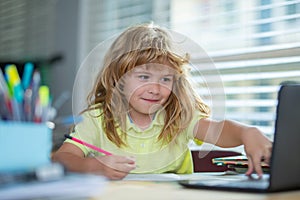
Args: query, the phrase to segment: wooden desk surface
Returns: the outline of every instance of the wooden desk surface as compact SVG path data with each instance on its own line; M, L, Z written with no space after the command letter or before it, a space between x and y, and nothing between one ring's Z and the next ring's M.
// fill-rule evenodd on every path
M222 199L223 200L243 200L247 199L264 200L300 200L300 190L297 191L281 192L266 194L249 193L235 192L218 191L210 190L200 190L190 189L184 188L175 182L164 182L130 181L111 181L107 183L103 194L98 198L93 198L91 199L127 200L168 200L168 199L173 200L214 200Z

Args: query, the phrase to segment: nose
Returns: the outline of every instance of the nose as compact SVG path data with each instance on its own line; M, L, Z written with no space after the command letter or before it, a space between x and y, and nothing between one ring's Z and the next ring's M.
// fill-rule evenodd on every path
M152 94L158 94L160 91L160 84L156 83L152 83L154 84L149 85L148 92Z

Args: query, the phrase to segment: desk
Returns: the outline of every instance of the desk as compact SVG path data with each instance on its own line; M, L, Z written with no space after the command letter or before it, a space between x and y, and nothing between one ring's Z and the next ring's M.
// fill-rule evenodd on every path
M248 200L252 199L259 200L300 200L300 190L297 191L283 192L267 194L247 193L235 192L215 191L211 190L197 190L184 188L175 182L158 182L136 181L111 181L107 183L107 184L102 195L98 198L92 198L92 200L97 200L95 199L104 200L108 199L111 200L176 200L216 200L220 199L225 200Z
M102 177L97 176L76 174L76 175L67 176L63 179L55 181L49 181L37 183L37 182L18 184L14 187L0 188L0 199L46 199L50 200L63 199L73 200L71 199L98 200L216 200L220 199L225 200L243 200L247 199L264 200L300 200L300 190L294 191L265 194L252 193L232 192L208 190L198 190L185 188L178 184L174 178L176 176L168 176L169 178L173 178L172 181L166 181L166 177L161 181L148 181L151 179L144 180L138 179L134 177L130 179L118 181L108 181ZM202 173L201 174L181 175L185 177L197 178L207 176ZM152 180L159 180L152 173ZM91 196L88 199L87 196Z

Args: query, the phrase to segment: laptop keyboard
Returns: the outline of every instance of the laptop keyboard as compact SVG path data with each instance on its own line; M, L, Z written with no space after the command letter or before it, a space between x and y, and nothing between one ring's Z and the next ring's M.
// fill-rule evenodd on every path
M269 184L269 180L268 176L264 176L264 177L260 179L256 179L250 178L243 176L243 177L235 179L234 178L222 177L214 178L203 180L193 180L187 181L190 183L188 184L210 187L215 187L234 188L251 188L264 189L268 188Z
M269 184L269 181L267 180L260 180L248 179L250 180L236 181L230 181L232 182L227 181L226 183L220 183L219 186L223 186L237 188L257 188L259 189L264 188L268 188Z

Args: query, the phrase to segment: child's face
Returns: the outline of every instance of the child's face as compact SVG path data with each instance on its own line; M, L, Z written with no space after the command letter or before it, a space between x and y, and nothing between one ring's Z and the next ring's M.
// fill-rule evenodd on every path
M125 76L124 92L129 103L129 107L131 108L131 112L135 112L141 114L152 114L154 113L163 106L171 94L174 80L174 72L171 68L166 65L159 64L153 63L148 64L135 67L132 71Z

